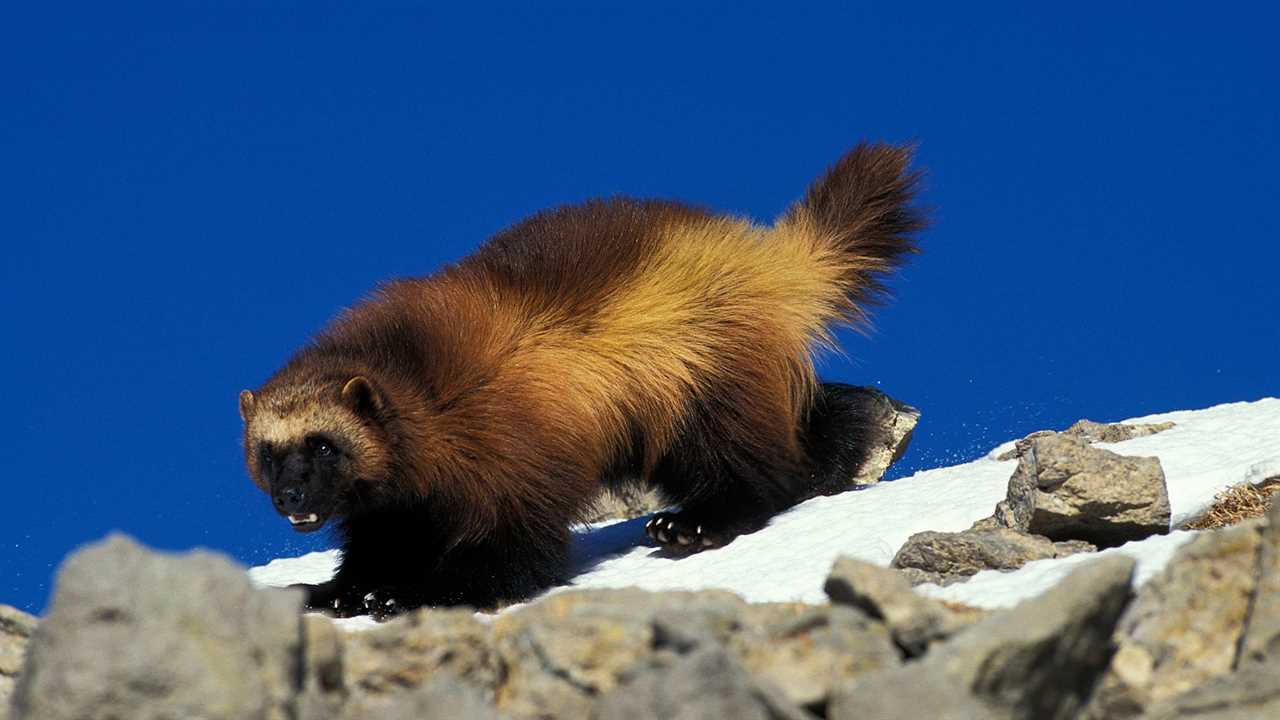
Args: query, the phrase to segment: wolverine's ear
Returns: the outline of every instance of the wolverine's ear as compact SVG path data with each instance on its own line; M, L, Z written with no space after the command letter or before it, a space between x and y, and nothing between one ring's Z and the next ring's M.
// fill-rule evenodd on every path
M381 395L368 378L361 376L357 376L350 379L344 386L341 392L342 399L345 404L358 414L365 416L371 416L382 410L384 402Z
M255 398L253 394L250 390L246 389L241 391L239 398L239 410L242 420L247 422L252 415L255 404Z

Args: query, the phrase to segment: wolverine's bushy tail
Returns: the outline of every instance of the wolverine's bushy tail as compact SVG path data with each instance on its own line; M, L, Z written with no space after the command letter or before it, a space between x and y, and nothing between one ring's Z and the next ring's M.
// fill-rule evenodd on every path
M848 322L858 325L865 323L868 307L883 301L887 292L883 284L884 277L904 262L908 254L918 252L914 235L928 224L925 210L914 204L923 173L910 167L913 149L909 147L863 142L845 155L809 188L803 199L792 206L779 221L778 227L807 238L826 262L838 264L845 302L840 312Z

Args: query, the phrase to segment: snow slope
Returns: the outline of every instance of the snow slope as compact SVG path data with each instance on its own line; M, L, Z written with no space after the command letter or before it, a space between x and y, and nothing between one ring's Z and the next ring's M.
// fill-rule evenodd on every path
M651 590L725 588L751 601L824 601L822 585L835 558L844 554L885 566L910 535L924 531L960 531L989 514L1002 498L1017 461L995 461L996 456L1011 446L1012 440L977 461L930 470L861 490L810 500L775 518L765 530L735 540L731 545L685 558L673 558L646 544L642 518L580 529L574 548L575 575L571 586L583 588L635 586ZM1096 445L1124 455L1159 457L1166 476L1175 527L1205 510L1221 489L1244 482L1256 483L1280 474L1280 398L1268 398L1254 402L1225 404L1198 411L1180 411L1132 419L1124 422L1176 422L1174 429L1120 443ZM1005 607L1040 593L1094 553L1035 562L1013 572L983 571L967 582L948 587L920 586L923 593L983 607ZM251 578L264 585L323 582L331 576L337 557L336 550L276 561L250 570ZM1103 552L1130 554L1139 560L1138 583L1160 570L1177 547L1196 533L1179 531Z

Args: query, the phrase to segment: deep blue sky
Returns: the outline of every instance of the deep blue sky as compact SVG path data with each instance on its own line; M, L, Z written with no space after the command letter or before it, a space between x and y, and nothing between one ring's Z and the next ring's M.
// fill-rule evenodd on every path
M306 12L275 2L269 10L212 10L192 2L121 11L112 3L5 19L1 24L0 204L4 477L0 518L0 600L37 612L44 606L55 565L69 549L118 527L162 548L215 547L250 563L320 547L327 539L294 535L241 468L236 392L261 381L329 317L384 277L425 273L463 255L497 229L546 206L617 193L677 197L766 220L776 215L826 165L861 138L917 142L937 220L870 339L846 333L847 358L825 362L828 378L879 385L925 412L913 449L897 473L974 458L995 443L1042 427L1259 398L1280 391L1277 261L1280 102L1274 12L1230 6L1012 4L878 2L863 9L691 9L686 4L458 11L412 9Z

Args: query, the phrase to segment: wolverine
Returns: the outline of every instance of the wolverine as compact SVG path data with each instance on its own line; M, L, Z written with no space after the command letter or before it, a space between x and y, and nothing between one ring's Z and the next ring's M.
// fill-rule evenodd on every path
M308 607L343 616L371 613L380 618L424 605L469 605L481 608L521 600L566 579L570 529L603 488L639 483L655 487L674 509L648 519L647 536L671 555L714 549L765 526L772 516L804 499L842 490L863 458L871 436L862 397L845 385L818 383L813 363L815 352L835 347L833 331L840 324L865 329L869 309L886 297L884 279L914 251L927 214L915 203L921 176L907 147L862 142L830 168L770 227L676 202L614 198L544 211L499 232L468 257L428 276L388 282L335 319L257 390L243 390L239 400L247 472L297 532L312 532L332 522L342 538L341 564L330 582L305 587Z

